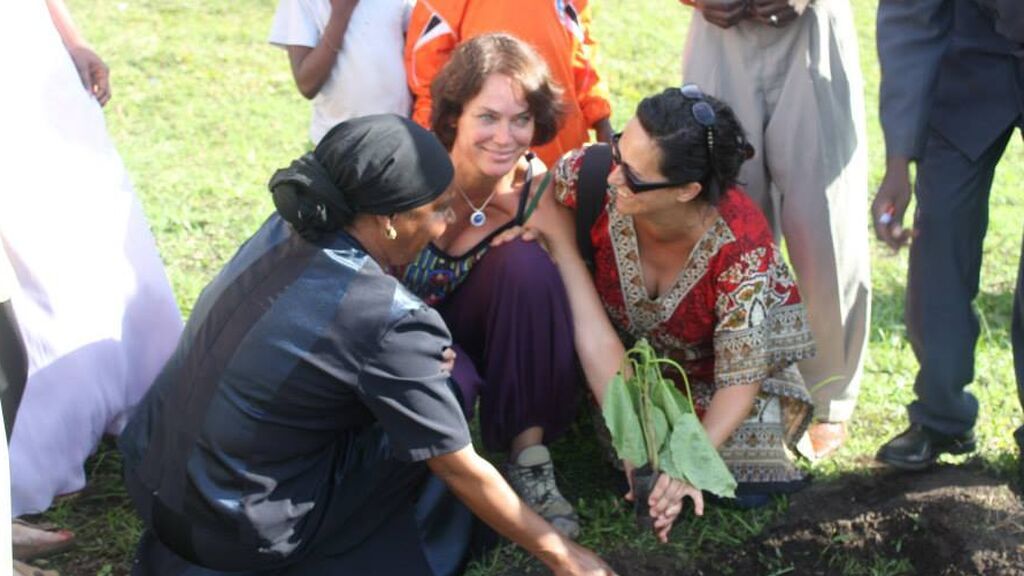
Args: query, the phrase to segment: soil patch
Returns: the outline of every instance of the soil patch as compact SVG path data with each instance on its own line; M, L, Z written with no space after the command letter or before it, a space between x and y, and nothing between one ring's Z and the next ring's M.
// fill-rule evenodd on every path
M989 475L977 464L969 463L959 466L939 466L923 473L903 473L875 468L860 474L851 474L826 483L817 483L790 498L788 510L758 536L741 545L714 550L701 550L699 558L688 566L666 553L620 549L603 554L621 576L693 576L733 574L744 576L766 574L818 575L866 574L941 576L970 575L1024 575L1024 507L1005 481ZM534 567L524 573L546 573Z
M979 464L943 465L922 473L902 473L871 467L865 462L866 471L815 484L790 497L788 508L759 535L739 545L701 549L695 558L680 558L667 549L638 550L625 543L622 548L601 552L621 576L697 576L786 574L791 576L860 574L942 576L971 575L1024 575L1024 507L1005 481L988 474ZM93 484L75 499L73 513L57 520L61 524L79 527L80 543L77 551L38 564L58 568L66 576L97 574L116 576L127 573L138 525L120 489L115 460L94 465ZM111 513L122 520L113 523L125 531L123 543L112 545L112 534L103 529L87 538L81 527L94 524L97 516L110 518ZM493 573L502 576L548 574L539 564L532 562L525 566L517 562Z
M1005 483L984 474L979 467L942 466L930 472L911 474L890 471L847 477L838 482L815 486L793 499L784 524L775 527L765 537L762 545L782 551L787 559L803 558L820 566L824 550L836 547L868 562L874 557L906 558L916 573L924 575L965 574L1024 574L1024 511L1017 497Z
M748 552L703 560L694 574L719 574L730 571L737 574L760 574L768 569L791 568L793 574L823 575L874 569L892 574L949 575L972 574L1010 575L1024 574L1024 508L1004 481L991 477L975 464L960 466L940 466L924 473L903 473L887 470L875 470L812 486L791 498L789 509L776 523L747 547Z

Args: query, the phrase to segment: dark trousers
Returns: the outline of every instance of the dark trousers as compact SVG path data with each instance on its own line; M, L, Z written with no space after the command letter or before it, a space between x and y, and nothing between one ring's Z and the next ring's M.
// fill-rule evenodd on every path
M966 388L974 378L974 352L980 330L979 321L972 304L978 293L983 243L989 221L989 200L995 169L1014 130L1013 124L974 162L936 132L930 132L918 170L916 189L917 207L914 224L917 234L911 246L907 292L906 318L910 339L920 367L915 383L916 398L908 408L910 421L947 434L961 434L974 427L978 413L978 401ZM1022 258L1015 290L1015 299L1011 334L1018 391L1024 404L1024 262ZM1024 431L1018 431L1018 438L1024 438Z
M475 402L479 398L480 430L485 449L505 452L518 434L531 427L542 427L546 444L560 437L573 421L578 394L582 381L575 352L572 317L567 295L557 268L537 243L517 240L491 249L482 257L460 287L437 307L452 334L457 355L453 377L460 389L464 409L471 420Z
M219 534L187 517L163 507L138 481L131 470L125 471L128 489L147 526L140 541L131 575L135 576L359 576L371 574L385 576L440 576L460 573L468 556L475 519L438 478L432 475L424 463L405 463L391 458L387 436L376 426L352 439L342 449L333 492L325 501L315 503L321 508L315 529L302 528L304 545L285 558L259 550L258 544L246 545L242 538Z

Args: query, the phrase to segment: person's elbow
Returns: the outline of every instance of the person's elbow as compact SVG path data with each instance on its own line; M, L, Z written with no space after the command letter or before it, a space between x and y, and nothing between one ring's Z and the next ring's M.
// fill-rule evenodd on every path
M306 100L313 100L319 93L321 85L298 78L296 78L296 85L299 92Z

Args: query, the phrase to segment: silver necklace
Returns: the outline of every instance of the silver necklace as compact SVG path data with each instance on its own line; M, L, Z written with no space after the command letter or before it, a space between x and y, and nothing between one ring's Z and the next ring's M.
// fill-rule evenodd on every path
M496 187L484 202L478 208L473 204L460 186L455 185L460 195L471 209L472 211L469 217L470 224L475 227L481 227L486 224L487 218L484 211L488 205L495 196L497 189Z

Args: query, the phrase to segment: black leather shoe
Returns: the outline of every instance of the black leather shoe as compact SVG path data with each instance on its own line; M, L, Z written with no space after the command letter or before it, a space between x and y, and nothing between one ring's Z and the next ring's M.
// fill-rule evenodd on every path
M899 469L908 470L922 470L932 465L941 454L965 454L976 450L976 442L973 430L957 436L944 434L918 424L912 424L904 432L892 439L880 448L876 456L876 460Z

